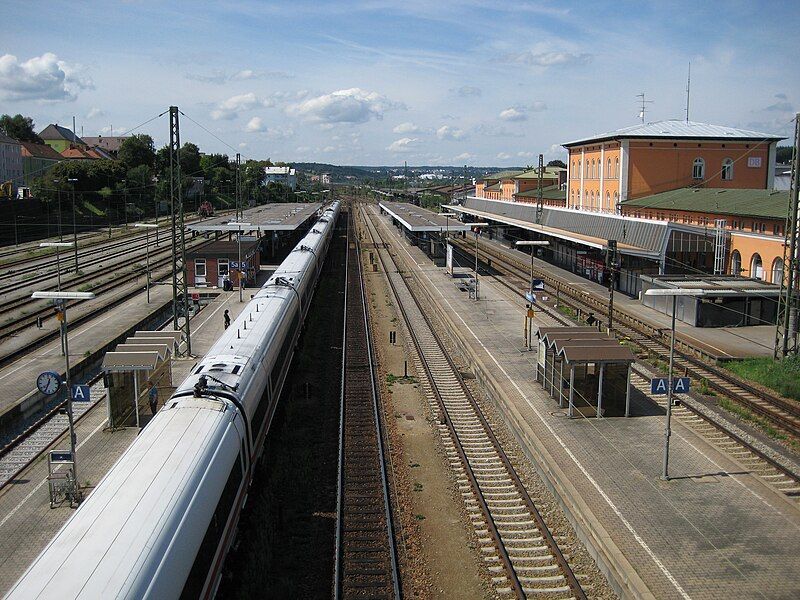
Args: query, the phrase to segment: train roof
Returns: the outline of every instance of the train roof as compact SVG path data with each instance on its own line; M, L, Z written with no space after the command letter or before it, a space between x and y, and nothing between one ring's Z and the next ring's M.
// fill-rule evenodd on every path
M182 544L189 544L186 533L180 529L191 506L196 518L192 527L199 529L198 545L214 508L212 504L205 522L199 523L202 512L193 501L197 488L229 428L238 414L231 405L222 401L191 398L172 402L158 413L30 567L23 578L11 589L8 598L28 598L48 597L87 598L141 597L155 578L162 558L180 532ZM194 559L194 552L187 548L185 569L187 575ZM176 597L184 583L182 579Z

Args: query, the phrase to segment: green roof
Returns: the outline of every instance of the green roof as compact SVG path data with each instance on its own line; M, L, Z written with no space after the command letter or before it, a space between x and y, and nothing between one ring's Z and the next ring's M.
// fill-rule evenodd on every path
M566 200L566 190L559 189L558 185L552 185L542 188L542 195L543 199L562 200ZM538 198L538 189L533 189L515 194L515 197L530 198Z
M491 185L487 186L484 187L484 191L503 191L499 182L498 182Z
M512 179L517 176L523 173L525 171L515 170L508 170L484 175L482 179L485 181L493 181L505 179Z
M726 215L778 219L785 219L788 212L789 192L785 190L694 188L682 188L641 198L623 201L623 206L711 213Z
M559 167L554 167L545 167L543 171L543 177L552 178L557 178L560 172L565 172L566 169ZM538 167L527 171L525 171L514 177L516 179L538 179Z

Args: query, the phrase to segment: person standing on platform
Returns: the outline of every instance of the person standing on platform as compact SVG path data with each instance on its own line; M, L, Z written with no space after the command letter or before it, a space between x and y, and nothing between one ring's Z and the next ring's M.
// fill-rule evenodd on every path
M158 396L158 389L154 384L149 391L149 405L151 412L153 416L157 413Z
M229 311L226 309L224 312L224 328L227 329L230 325L231 320L230 318Z

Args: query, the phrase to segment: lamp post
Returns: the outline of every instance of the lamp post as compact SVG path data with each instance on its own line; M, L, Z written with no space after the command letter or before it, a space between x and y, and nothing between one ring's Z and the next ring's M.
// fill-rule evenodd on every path
M61 179L54 179L53 182L59 185L57 192L57 199L58 221L58 228L59 240L63 242L62 225L61 202L61 185L60 187Z
M669 442L671 434L671 415L673 388L673 375L674 355L676 324L676 308L678 296L701 296L710 290L694 289L670 288L672 289L647 289L643 295L650 296L672 297L671 334L668 380L666 420L664 449L663 460L662 480L669 480L668 465L669 467Z
M43 248L48 248L53 247L56 249L57 263L57 291L60 292L61 290L60 257L59 249L71 247L73 243L67 242L42 242L39 246ZM61 349L62 355L66 355L65 343L64 342L63 333L62 331L61 342Z
M77 178L68 178L68 182L72 183L72 200L73 222L73 238L74 250L75 272L77 274L79 269L78 256L77 231L76 222L76 215L75 192L75 183L78 181Z
M238 232L237 234L238 250L238 266L239 300L241 302L243 302L242 258L241 253L241 239L243 227L251 226L251 223L237 221L236 224Z
M490 223L480 222L474 223L465 223L466 226L473 227L475 231L475 300L479 300L478 281L478 241L479 229L483 227L488 227Z
M146 289L147 303L150 304L150 281L151 279L149 257L149 229L158 229L158 226L154 224L144 223L135 223L133 227L140 228L145 228L146 234Z
M549 241L543 240L525 240L515 242L516 247L531 246L530 279L530 285L529 294L527 298L529 302L534 303L534 288L533 284L534 276L534 247L549 246ZM532 336L533 312L526 312L525 323L525 347L530 350L532 346ZM532 310L529 304L528 308Z
M74 430L74 423L72 401L73 403L71 384L68 342L68 329L66 300L88 300L96 297L92 292L60 292L37 291L32 294L31 299L52 299L58 312L65 349L65 382L67 397L67 411L69 427L70 446L73 463L73 475L77 486L79 488L77 470L76 447L76 438Z

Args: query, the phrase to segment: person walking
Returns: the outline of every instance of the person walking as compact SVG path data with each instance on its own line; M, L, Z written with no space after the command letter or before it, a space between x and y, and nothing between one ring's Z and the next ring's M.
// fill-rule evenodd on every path
M224 328L227 329L230 325L231 320L230 318L229 311L226 309L224 312Z

